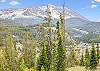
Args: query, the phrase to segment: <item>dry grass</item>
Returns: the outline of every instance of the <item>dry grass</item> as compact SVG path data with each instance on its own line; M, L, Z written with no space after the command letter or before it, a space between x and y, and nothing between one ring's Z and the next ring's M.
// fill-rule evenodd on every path
M78 67L74 67L68 68L68 71L92 71L90 70L88 70L83 67L77 66ZM98 68L96 70L91 70L93 71L100 71L100 67L96 67Z

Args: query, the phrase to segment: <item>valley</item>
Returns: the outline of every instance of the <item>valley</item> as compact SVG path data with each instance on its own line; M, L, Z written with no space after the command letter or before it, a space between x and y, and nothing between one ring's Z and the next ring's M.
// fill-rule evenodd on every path
M90 70L99 71L100 69L100 22L94 22L87 19L79 14L80 13L75 12L69 8L66 7L64 8L49 4L50 5L44 6L33 7L25 8L17 8L1 9L0 12L0 71L92 71Z

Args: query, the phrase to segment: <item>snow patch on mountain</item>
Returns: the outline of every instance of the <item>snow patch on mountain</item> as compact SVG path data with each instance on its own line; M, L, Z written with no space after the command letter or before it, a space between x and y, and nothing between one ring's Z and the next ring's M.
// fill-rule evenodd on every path
M26 8L12 9L6 9L0 10L0 18L6 19L10 19L14 20L16 18L31 18L36 19L34 18L39 17L43 18L47 16L46 9L47 11L47 6L43 6L39 7L36 7ZM58 19L60 14L62 11L62 7L59 7L52 5L49 4L48 6L49 6L51 12L52 18L54 18ZM83 18L82 16L74 12L70 9L66 7L65 10L65 19L66 19L74 17Z

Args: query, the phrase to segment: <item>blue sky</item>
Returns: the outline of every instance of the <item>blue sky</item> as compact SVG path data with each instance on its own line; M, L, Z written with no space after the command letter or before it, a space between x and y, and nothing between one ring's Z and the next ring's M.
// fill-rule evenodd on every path
M100 21L100 0L65 0L66 5L67 6L72 9L76 11L77 12L78 12L83 16L89 19L90 20L96 21ZM64 4L63 3L64 0L0 0L0 9L7 8L11 8L20 7L18 8L23 7L27 7L36 6L41 5L39 6L44 5L51 4L60 6Z
M90 20L96 21L100 21L100 0L67 0L67 2L66 2L69 7L74 10L79 12L82 16L84 16Z

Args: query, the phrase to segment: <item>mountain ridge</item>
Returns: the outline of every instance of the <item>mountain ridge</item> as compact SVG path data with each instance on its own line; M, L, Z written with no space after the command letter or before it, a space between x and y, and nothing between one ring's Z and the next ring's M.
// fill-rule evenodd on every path
M16 23L19 23L25 25L30 25L39 24L43 22L45 17L47 17L47 13L46 12L47 6L41 6L37 7L31 7L25 8L9 9L4 9L0 10L0 18L5 19L12 20ZM99 24L100 22L96 22L90 21L84 17L82 16L78 13L74 11L69 8L65 7L65 24L66 32L67 32L73 37L80 37L89 33L91 33L100 34L100 24ZM49 7L51 11L52 18L52 22L55 26L57 24L55 24L59 18L60 12L62 12L63 8L62 10L62 7L58 7L53 5L49 5Z
M11 9L13 8L6 9L2 10L4 9L0 10L0 18L6 19L10 19L14 20L16 18L31 18L42 17L42 18L46 17L46 12L45 12L47 8L47 6L43 6L39 7L35 7L23 8ZM62 10L62 9L63 8L52 5L49 5L50 11L51 9L51 14L53 18L59 18L59 15ZM76 17L77 17L83 18L84 17L78 14L73 11L70 11L72 10L66 7L65 8L65 16L66 14L65 18Z

